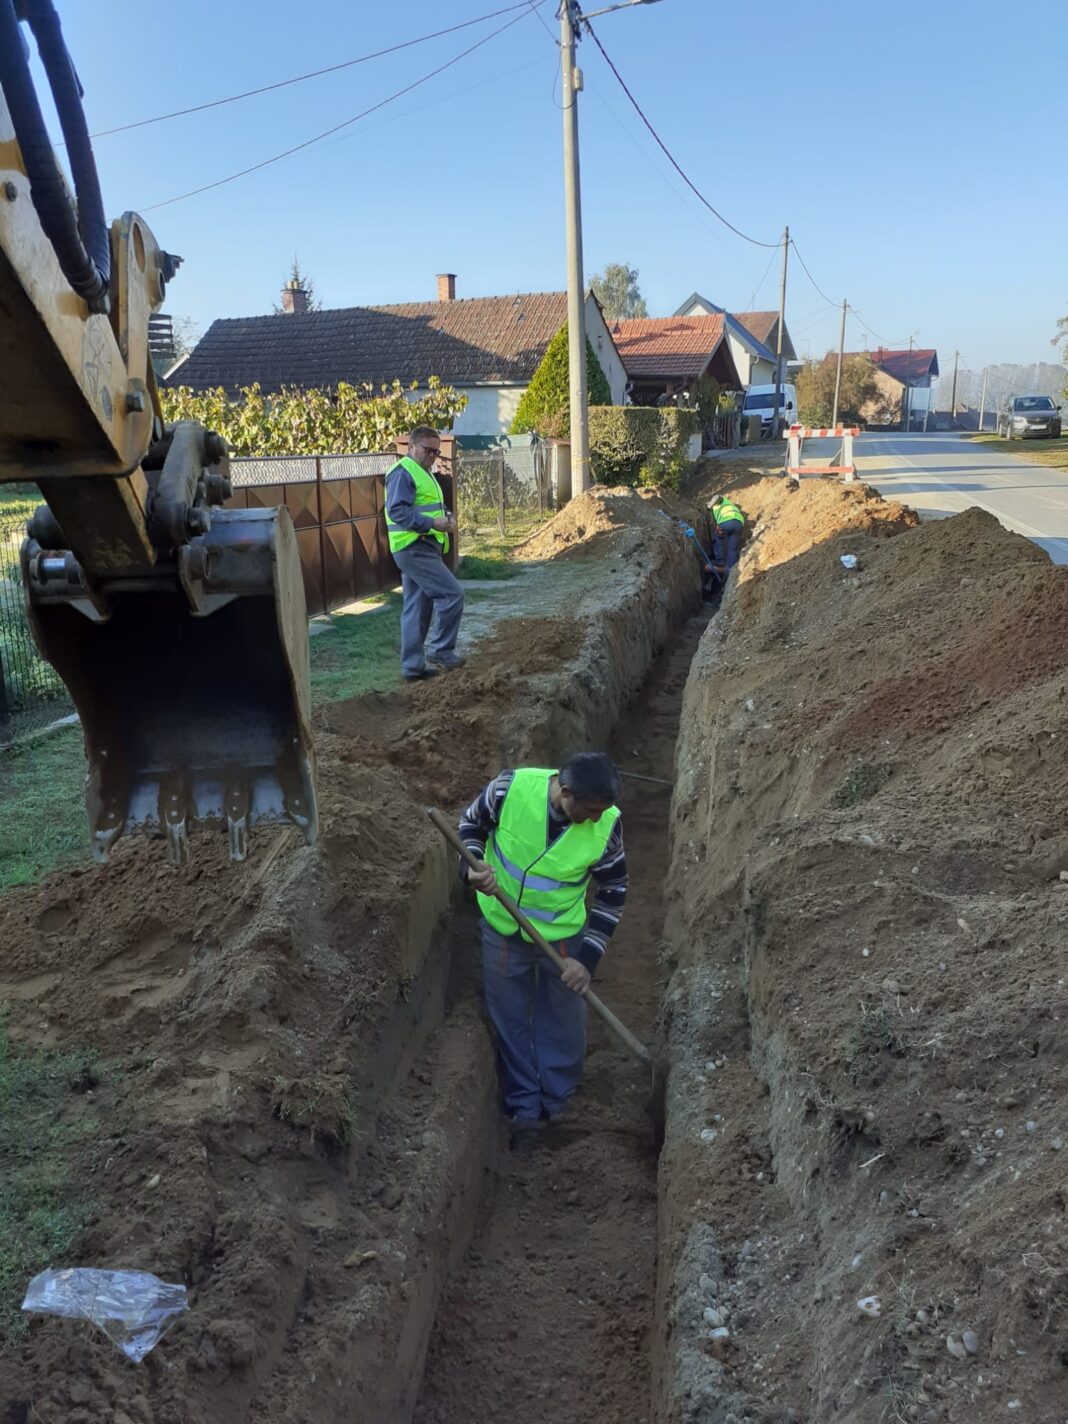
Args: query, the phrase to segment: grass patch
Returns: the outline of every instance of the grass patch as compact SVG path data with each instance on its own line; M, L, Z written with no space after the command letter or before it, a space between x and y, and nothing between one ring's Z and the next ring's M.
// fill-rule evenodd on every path
M463 555L459 562L457 574L460 579L483 580L508 580L517 576L518 570L512 560L502 555L475 555Z
M32 1275L50 1266L71 1265L70 1252L89 1221L89 1206L69 1168L72 1126L64 1121L73 1094L86 1091L100 1080L96 1058L90 1053L24 1053L11 1044L4 1013L0 1010L0 1339L16 1338L25 1331L27 1321L20 1308L25 1288ZM101 1124L90 1111L78 1122L75 1140L95 1134Z
M1008 440L991 433L976 434L968 436L972 442L996 447L1000 452L1012 455L1032 463L1049 467L1068 470L1068 436L1053 440L1047 439Z
M399 659L399 622L402 599L398 592L389 592L374 599L381 607L375 612L335 615L332 630L318 635L311 640L311 695L313 705L360 696L370 691L387 691L400 685L402 681Z
M85 765L80 727L73 727L0 753L0 891L36 881L51 870L88 855L89 837L84 808Z
M5 525L29 518L37 507L43 502L37 486L31 483L0 484L0 525Z

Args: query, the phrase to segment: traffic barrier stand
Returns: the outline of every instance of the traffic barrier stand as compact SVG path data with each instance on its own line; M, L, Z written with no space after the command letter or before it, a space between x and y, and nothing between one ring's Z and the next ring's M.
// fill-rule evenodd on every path
M802 475L841 475L844 482L851 482L857 477L853 453L853 437L861 432L858 427L811 428L796 424L789 426L786 462L784 473L794 484L799 484ZM835 438L842 441L837 457L841 463L823 464L815 463L802 465L802 452L805 439L822 439Z

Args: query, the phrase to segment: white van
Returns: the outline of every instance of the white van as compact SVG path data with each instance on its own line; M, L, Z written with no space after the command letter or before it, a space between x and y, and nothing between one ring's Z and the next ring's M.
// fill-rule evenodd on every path
M767 433L772 423L772 415L775 402L775 385L751 385L746 392L743 405L743 418L756 413L760 414L763 434ZM780 390L780 414L784 425L788 427L798 421L796 388L792 385L784 383Z

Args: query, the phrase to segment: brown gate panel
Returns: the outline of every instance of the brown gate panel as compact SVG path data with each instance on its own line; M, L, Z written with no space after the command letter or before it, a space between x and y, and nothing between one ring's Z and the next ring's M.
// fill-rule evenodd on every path
M325 583L328 606L334 608L352 601L355 596L353 569L353 525L349 523L338 523L325 526L322 530L322 542L325 565Z
M307 611L310 617L327 611L323 599L323 587L321 575L320 534L318 527L308 528L297 528L296 537L302 572Z
M362 477L351 480L351 513L354 518L384 518L384 480L379 477L372 478Z
M319 523L317 487L313 484L303 483L291 483L283 487L285 505L297 530L318 528Z
M328 524L349 520L354 514L351 486L353 482L347 479L324 480L320 486L321 498L322 522Z
M355 520L351 526L353 533L353 577L356 596L362 597L391 586L389 579L383 579L378 520Z

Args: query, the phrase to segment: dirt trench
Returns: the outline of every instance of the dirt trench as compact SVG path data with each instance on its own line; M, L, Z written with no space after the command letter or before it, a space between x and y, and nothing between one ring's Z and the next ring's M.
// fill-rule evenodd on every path
M1063 1031L1068 935L1068 786L1062 748L1068 725L1063 649L1068 631L1068 573L979 511L918 526L872 494L809 481L796 496L769 481L740 490L742 506L760 512L754 538L722 609L697 650L684 699L673 811L664 1038L671 1066L668 1136L661 1164L655 1408L663 1424L965 1424L1014 1418L1061 1424L1068 1418L1068 1257L1065 1246L1068 1062Z
M43 1318L0 1339L0 1417L4 1424L236 1424L408 1424L442 1285L462 1260L496 1163L493 1057L475 1002L449 985L451 918L459 894L452 860L424 817L428 800L453 812L503 765L551 762L577 746L599 746L698 600L699 580L691 555L649 501L630 492L595 491L558 516L569 532L565 607L539 599L475 646L466 671L392 699L366 697L319 713L321 836L313 849L285 834L257 839L249 864L230 867L218 845L200 841L192 868L174 875L143 842L123 845L100 873L78 868L6 897L0 912L0 990L11 1040L23 1053L88 1051L94 1072L74 1083L49 1146L49 1172L89 1208L75 1263L146 1270L188 1286L190 1309L170 1336L135 1370L94 1330ZM610 1115L623 1109L605 1045L596 1039L589 1107L608 1116L600 1143L626 1140ZM582 1191L582 1142L564 1139L578 1187Z
M446 1287L432 1337L414 1424L500 1424L506 1420L551 1417L561 1424L624 1424L649 1417L654 1319L658 1155L649 1110L649 1076L591 1014L589 1052L583 1083L564 1123L525 1145L501 1144L472 1248ZM614 1011L646 1042L653 1042L661 987L660 962L672 788L628 779L623 807L625 844L631 880L625 914L595 986ZM700 615L687 624L652 669L647 684L616 727L610 748L623 768L670 782L682 693L690 660L707 619ZM472 924L464 937L470 959L476 931Z

